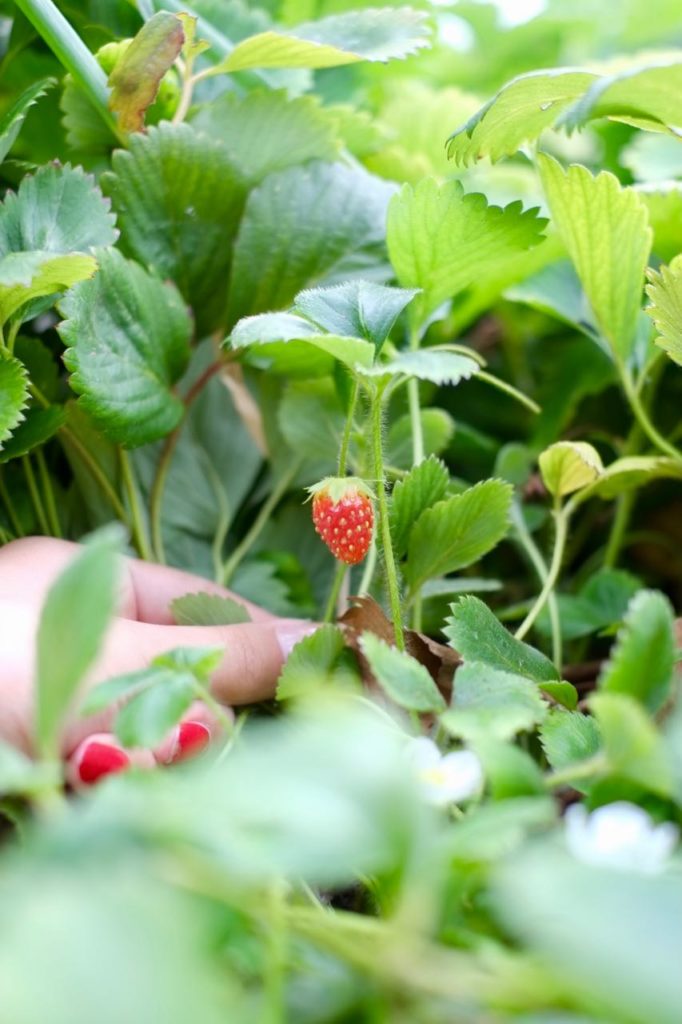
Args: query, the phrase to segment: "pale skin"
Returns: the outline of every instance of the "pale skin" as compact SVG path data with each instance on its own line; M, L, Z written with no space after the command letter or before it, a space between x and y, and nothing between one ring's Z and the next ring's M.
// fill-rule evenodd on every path
M118 607L100 655L83 685L86 689L110 677L146 667L156 655L180 646L222 646L226 653L212 680L213 695L227 708L272 697L282 665L292 646L315 628L309 621L280 619L244 600L253 621L239 626L176 626L168 608L173 598L200 591L235 597L230 592L206 580L175 569L122 558ZM36 631L43 602L52 582L78 552L78 544L44 537L17 540L0 548L0 739L30 753L33 749L33 690ZM67 765L67 778L77 785L79 763L88 744L94 740L109 745L118 746L110 731L114 708L85 720L75 712L63 733L62 753ZM129 752L132 763L149 767L170 761L177 746L176 730L157 749ZM221 730L208 708L198 703L190 708L183 721L202 723L214 738Z

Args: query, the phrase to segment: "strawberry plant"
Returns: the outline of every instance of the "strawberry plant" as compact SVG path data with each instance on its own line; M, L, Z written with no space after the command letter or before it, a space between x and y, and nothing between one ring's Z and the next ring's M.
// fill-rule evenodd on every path
M0 1003L11 1024L85 1021L384 1022L675 1023L680 1017L682 765L680 488L682 481L682 161L679 141L682 21L676 2L591 3L427 2L367 4L360 0L83 0L0 0L0 909Z

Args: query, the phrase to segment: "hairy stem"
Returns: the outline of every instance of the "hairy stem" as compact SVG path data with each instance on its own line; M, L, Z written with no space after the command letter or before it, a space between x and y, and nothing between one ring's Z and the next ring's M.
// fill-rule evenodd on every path
M402 622L402 613L397 572L390 531L388 504L385 483L383 459L382 408L383 389L378 387L373 397L372 408L372 442L379 517L379 532L383 553L385 574L394 628L396 646L401 650L405 650L405 645Z
M555 500L554 516L556 529L553 555L545 581L541 591L526 617L515 633L516 639L523 639L535 622L539 614L552 593L558 579L565 549L568 521L569 517L564 509L560 505L560 499Z
M519 502L513 501L511 511L511 519L516 531L518 541L536 571L542 585L546 583L549 571L545 561L541 553L527 528ZM559 614L558 603L555 592L552 590L549 595L547 601L552 633L552 643L553 661L558 670L561 671L563 657L561 627Z
M272 514L300 470L302 460L296 459L290 466L287 472L281 476L261 508L251 527L223 565L221 582L225 587L232 578L236 570L267 524Z
M323 621L325 624L333 622L336 617L337 608L341 591L347 572L347 566L344 562L339 562L336 569L329 595Z
M147 534L147 528L143 517L141 504L131 462L125 449L119 448L119 456L122 480L128 499L130 511L133 540L141 558L147 561L153 561L153 556Z
M354 420L354 416L359 393L359 380L355 378L349 402L349 406L339 452L337 475L341 477L345 476L347 472L347 466L350 441Z

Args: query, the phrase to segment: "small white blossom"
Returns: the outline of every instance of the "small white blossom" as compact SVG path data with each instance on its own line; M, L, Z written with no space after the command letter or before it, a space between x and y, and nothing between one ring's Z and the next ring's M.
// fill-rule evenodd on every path
M432 740L425 737L420 737L410 741L407 752L426 799L431 803L438 806L462 802L477 794L482 788L484 779L482 766L478 756L471 751L464 750L443 754Z
M655 824L648 814L639 806L623 801L603 806L589 814L581 804L571 805L565 815L566 842L572 854L578 859L587 863L650 874L660 871L670 856L678 838L678 828L672 823Z

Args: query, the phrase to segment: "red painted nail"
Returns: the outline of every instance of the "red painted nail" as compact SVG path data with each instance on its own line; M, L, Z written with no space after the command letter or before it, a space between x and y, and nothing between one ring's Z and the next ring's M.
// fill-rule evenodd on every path
M176 747L171 760L175 763L198 755L208 744L210 740L210 731L203 723L192 721L183 723L179 726Z
M96 782L103 776L122 771L129 767L130 760L127 754L119 748L103 743L93 741L85 746L78 765L78 774L81 782L88 785Z

